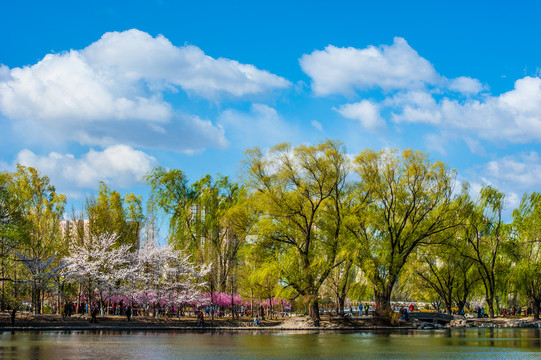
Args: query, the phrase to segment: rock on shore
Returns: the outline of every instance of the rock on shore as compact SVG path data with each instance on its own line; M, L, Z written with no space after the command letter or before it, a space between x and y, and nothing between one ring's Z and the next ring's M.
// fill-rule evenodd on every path
M486 318L476 319L478 318L464 319L458 319L452 320L449 324L445 325L449 328L466 328L470 327L487 328L541 328L541 321L533 321L533 318L529 317L530 318L493 318L495 319Z

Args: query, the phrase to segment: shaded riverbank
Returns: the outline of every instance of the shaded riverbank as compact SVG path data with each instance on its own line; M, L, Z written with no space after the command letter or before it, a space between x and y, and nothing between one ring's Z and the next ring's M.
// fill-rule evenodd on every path
M259 326L255 326L252 317L243 317L233 320L227 317L214 319L206 318L204 327L198 327L196 317L167 318L163 317L158 318L142 316L134 317L128 322L126 316L112 316L98 317L98 323L91 323L89 316L77 314L71 317L62 318L60 315L42 314L35 316L31 314L19 314L16 319L15 326L11 326L11 320L8 313L0 313L0 331L65 330L193 330L250 330L286 330L290 331L301 330L333 331L338 330L377 330L410 329L477 328L541 328L541 321L534 322L532 317L516 318L512 317L491 319L485 318L481 319L471 318L466 319L458 318L445 326L421 321L402 321L392 326L371 317L351 319L331 318L327 316L323 317L319 327L315 326L312 320L306 317L289 317L263 320Z
M256 330L261 329L272 330L380 330L401 328L408 329L415 328L411 322L401 322L392 327L374 318L346 319L325 317L317 327L309 317L289 317L262 320L259 326L255 326L252 317L242 317L233 320L227 317L211 319L206 317L204 327L199 327L197 317L183 317L179 318L167 317L156 318L144 316L132 317L129 322L125 316L98 316L97 323L91 323L89 316L79 314L64 318L59 315L43 314L34 316L30 314L21 314L17 316L15 326L11 327L11 320L7 314L0 314L0 331L57 330L214 330Z

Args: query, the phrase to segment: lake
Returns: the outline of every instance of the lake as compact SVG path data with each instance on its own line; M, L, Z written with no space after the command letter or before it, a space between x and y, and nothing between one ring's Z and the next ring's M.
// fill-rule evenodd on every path
M88 331L0 332L0 359L103 359L107 360L122 359L310 359L337 359L352 358L377 359L541 359L541 329L470 329L342 332L271 332L267 331L237 332L213 332L131 331Z

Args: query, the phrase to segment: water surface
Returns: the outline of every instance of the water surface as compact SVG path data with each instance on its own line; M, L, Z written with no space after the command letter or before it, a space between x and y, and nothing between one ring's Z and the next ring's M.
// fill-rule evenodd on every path
M427 331L393 331L332 333L326 332L249 332L162 332L150 331L116 332L112 331L92 332L85 331L35 332L0 333L0 359L91 359L95 358L108 360L121 359L304 359L339 359L352 358L377 359L541 359L541 334L539 329L454 329Z

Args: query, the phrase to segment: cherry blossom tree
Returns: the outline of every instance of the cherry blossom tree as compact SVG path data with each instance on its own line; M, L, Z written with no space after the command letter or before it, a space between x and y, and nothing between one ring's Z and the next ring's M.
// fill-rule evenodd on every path
M201 280L208 272L211 266L194 266L189 260L189 256L178 250L174 250L171 245L161 246L156 246L155 241L149 240L138 253L137 260L137 279L136 283L137 293L137 300L141 302L146 306L152 306L155 311L155 316L158 317L158 306L183 306L187 304L201 304L206 301L200 289L206 284Z
M103 235L92 237L88 243L81 245L72 245L70 249L70 256L63 259L66 264L66 276L77 281L82 285L86 292L87 298L91 303L95 302L94 295L97 291L100 297L100 301L102 306L110 295L120 292L119 284L134 275L137 270L134 266L134 253L130 251L130 245L115 246L118 238L117 234L101 234Z

